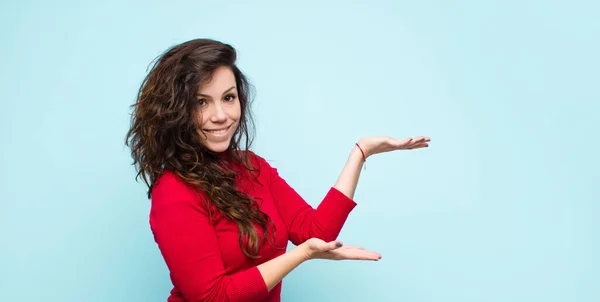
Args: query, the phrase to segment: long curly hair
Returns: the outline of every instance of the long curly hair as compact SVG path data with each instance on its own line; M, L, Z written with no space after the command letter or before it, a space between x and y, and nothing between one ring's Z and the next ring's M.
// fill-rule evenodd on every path
M134 165L137 171L136 180L142 179L148 188L148 198L151 198L153 188L157 180L165 170L173 171L186 182L205 192L208 198L205 202L209 210L211 202L226 217L236 222L239 229L239 243L244 254L253 258L257 258L261 241L253 223L260 225L264 235L262 242L267 241L270 218L260 210L257 202L236 188L236 173L232 168L232 164L241 165L247 172L258 172L252 165L247 152L239 152L241 147L249 151L253 139L254 124L250 109L252 86L236 65L237 52L232 46L210 39L195 39L174 46L157 58L142 83L138 93L136 102L132 105L131 127L127 133L125 145L130 147ZM228 149L223 154L218 154L205 147L197 131L199 126L195 117L199 106L195 96L200 85L209 81L214 71L221 66L230 67L235 77L241 110L239 125L233 136Z

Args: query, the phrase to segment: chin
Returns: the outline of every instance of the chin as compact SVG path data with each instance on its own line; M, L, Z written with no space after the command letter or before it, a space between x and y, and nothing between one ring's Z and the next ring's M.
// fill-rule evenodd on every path
M229 142L224 142L222 143L206 143L206 147L213 152L220 153L225 151L229 148L230 144Z

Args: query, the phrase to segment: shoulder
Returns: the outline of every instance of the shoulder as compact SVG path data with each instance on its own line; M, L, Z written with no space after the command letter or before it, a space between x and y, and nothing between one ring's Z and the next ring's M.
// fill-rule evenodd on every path
M200 198L198 191L194 189L192 185L187 183L178 175L172 171L168 170L165 170L155 183L152 190L152 202L153 204L169 202L196 201Z
M264 157L257 154L254 151L249 150L243 151L241 151L245 153L248 158L254 169L258 170L259 175L263 177L270 175L274 172L276 172L276 168L273 167Z
M278 169L271 164L268 160L252 151L245 151L253 166L257 171L257 175L259 182L263 183L270 184L279 178L279 174Z
M270 166L266 159L263 157L255 153L254 151L250 150L243 150L245 151L240 151L241 153L246 155L250 161L254 166L259 168L266 167L270 167Z

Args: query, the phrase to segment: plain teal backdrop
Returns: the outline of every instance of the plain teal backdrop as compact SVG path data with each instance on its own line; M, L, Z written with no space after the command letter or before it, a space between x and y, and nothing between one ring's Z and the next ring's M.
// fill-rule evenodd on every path
M149 231L145 187L135 182L129 154L123 143L129 123L129 108L151 61L168 47L193 38L208 37L231 43L240 51L240 66L256 87L257 138L254 150L268 159L311 204L316 205L336 179L354 142L365 135L431 136L430 149L378 155L369 160L356 193L357 206L340 236L346 243L362 245L383 254L382 261L365 263L314 261L301 266L284 280L283 301L570 301L600 301L600 170L598 132L600 128L600 4L596 1L430 1L272 1L3 1L0 5L0 103L0 301L164 301L171 287L167 270Z

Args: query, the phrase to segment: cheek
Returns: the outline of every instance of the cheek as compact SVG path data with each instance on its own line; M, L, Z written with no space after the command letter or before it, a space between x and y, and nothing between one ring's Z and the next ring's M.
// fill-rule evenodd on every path
M199 130L203 128L207 121L207 117L203 115L199 110L195 115L195 120L196 126Z
M233 119L237 121L239 121L239 120L241 116L241 107L239 102L237 102L230 108L230 112L229 116Z

